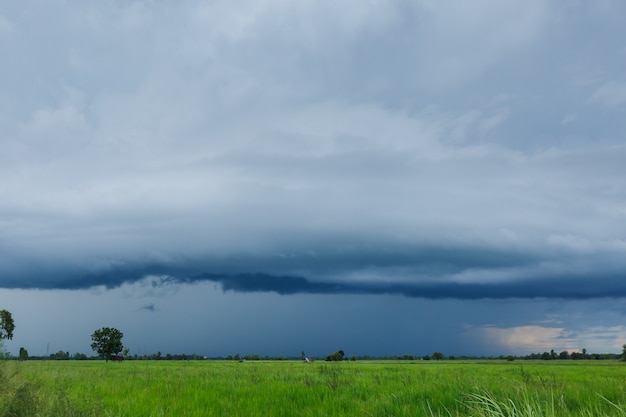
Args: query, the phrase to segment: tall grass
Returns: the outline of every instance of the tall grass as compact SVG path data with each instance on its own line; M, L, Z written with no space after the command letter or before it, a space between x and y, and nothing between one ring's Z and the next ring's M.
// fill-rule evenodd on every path
M80 407L71 401L64 392L51 386L44 386L38 383L25 379L21 373L16 363L3 360L0 363L0 417L22 417L45 416L70 417L85 417L98 415L94 409L90 411L84 407Z
M62 405L64 401L73 409L92 415L124 417L157 416L251 416L259 415L284 416L341 416L516 417L521 416L554 417L626 416L626 386L624 378L626 368L611 362L565 363L447 362L350 362L334 363L316 362L312 364L282 361L251 361L242 363L229 361L128 361L124 363L108 363L97 361L48 361L23 363L12 365L21 373L19 380L38 391L34 397ZM80 415L47 413L38 415Z
M468 404L471 415L475 417L546 417L567 416L571 414L566 406L553 397L551 401L547 403L543 402L535 395L531 395L525 391L522 398L516 399L496 400L490 393L480 394L470 394ZM626 416L626 407L613 403L605 398L600 396L604 401L611 406L611 410L601 410L595 405L591 405L581 411L580 416L597 417L622 417Z

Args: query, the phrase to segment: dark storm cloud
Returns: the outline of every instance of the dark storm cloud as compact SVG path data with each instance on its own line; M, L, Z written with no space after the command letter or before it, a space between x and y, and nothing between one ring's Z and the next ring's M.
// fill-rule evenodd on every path
M454 247L429 247L421 245L400 245L389 241L373 242L367 244L349 243L347 237L337 237L333 242L332 235L327 237L328 243L314 250L251 255L236 255L217 257L209 254L202 259L179 256L166 262L143 263L137 260L117 261L88 274L80 264L73 268L55 263L32 259L13 273L6 271L0 277L0 285L6 288L37 288L82 289L96 286L117 287L124 283L138 281L146 276L169 277L185 277L196 276L209 270L218 271L229 274L250 274L262 271L276 275L289 271L308 271L318 277L340 275L364 268L377 268L382 269L407 268L414 274L435 279L447 274L453 274L473 269L486 269L529 266L543 259L534 254L493 249ZM314 243L320 245L319 240Z
M505 251L500 249L404 247L389 245L377 250L369 245L361 247L355 245L341 251L324 251L281 254L274 256L237 256L221 258L187 259L162 263L117 265L95 273L85 274L78 270L47 270L45 277L42 270L2 280L3 287L11 288L84 289L96 286L112 288L146 279L153 288L161 287L165 285L206 281L218 283L224 291L248 293L271 292L283 295L302 294L325 294L400 295L413 298L438 299L474 299L539 298L584 299L626 296L626 276L620 270L620 262L606 257L589 255L559 256L520 251ZM154 311L154 304L148 304L141 309Z
M309 294L339 294L400 295L413 298L438 299L460 299L464 300L481 299L504 299L515 298L524 299L543 298L574 299L578 300L609 297L613 298L626 297L626 274L618 274L606 277L585 276L578 280L574 279L570 276L556 277L544 277L528 282L489 284L459 283L426 283L422 284L392 283L314 282L301 277L283 276L274 276L263 274L224 275L219 274L204 274L193 279L198 280L207 280L220 283L224 291L247 292L273 292L284 295L308 293Z

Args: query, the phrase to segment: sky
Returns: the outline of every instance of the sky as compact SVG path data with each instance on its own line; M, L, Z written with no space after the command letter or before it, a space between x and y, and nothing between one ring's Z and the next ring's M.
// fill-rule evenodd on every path
M517 355L548 351L620 352L626 340L626 107L626 3L620 0L524 0L435 1L431 0L172 0L132 1L52 0L45 2L0 0L0 307L12 312L16 327L13 340L3 343L15 355L24 346L32 356L64 351L91 354L91 333L102 327L116 327L124 333L123 342L131 354L192 353L214 356L241 354L324 356L340 349L348 355L426 355L438 350L447 355Z

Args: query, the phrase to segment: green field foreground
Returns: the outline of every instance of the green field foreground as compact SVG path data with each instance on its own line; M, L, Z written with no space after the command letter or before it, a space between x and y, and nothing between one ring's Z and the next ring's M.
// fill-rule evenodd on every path
M0 384L14 387L13 391L0 394L4 405L0 412L0 417L26 415L126 416L130 417L149 416L384 416L626 416L626 365L615 361L479 361L351 362L331 363L320 361L309 364L292 361L128 361L121 363L98 361L50 361L4 362ZM13 400L13 413L6 407Z

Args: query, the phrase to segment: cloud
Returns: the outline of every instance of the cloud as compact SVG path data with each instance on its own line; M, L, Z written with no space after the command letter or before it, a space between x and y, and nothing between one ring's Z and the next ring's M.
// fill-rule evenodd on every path
M130 171L126 180L107 185L112 177L79 178L76 190L53 186L55 193L36 186L26 193L8 179L5 194L15 196L2 201L4 213L14 213L5 221L0 283L7 288L86 288L99 285L114 287L151 275L184 278L224 274L221 282L229 289L275 291L279 293L389 293L428 298L581 297L608 297L622 294L619 286L609 290L619 279L624 249L620 242L621 196L614 179L622 175L623 148L600 149L594 152L550 151L529 157L491 147L447 148L427 142L436 151L423 155L408 142L398 142L405 150L385 150L363 131L363 150L340 147L318 156L300 155L297 151L273 154L236 152L222 158L214 158L209 166L181 165L170 173L150 169L151 175ZM207 173L233 170L231 177L201 180ZM250 278L257 273L269 276L257 282ZM584 282L591 276L597 277L594 287Z
M287 276L272 276L265 274L226 275L220 274L204 274L193 279L196 280L207 280L220 283L224 291L249 292L275 292L282 295L305 293L312 294L383 294L400 295L412 298L439 299L503 299L518 298L587 299L607 297L626 297L626 286L619 284L624 279L624 275L597 278L593 284L589 284L590 276L577 279L571 275L558 277L543 277L544 279L533 281L494 283L467 283L451 282L399 283L379 281L375 282L337 282L311 281L301 277Z
M472 5L453 5L431 1L417 1L416 14L422 26L427 28L427 37L415 38L421 50L425 65L421 65L422 73L429 82L442 86L448 84L455 86L476 78L483 74L489 67L533 45L545 29L551 12L549 6L544 1L531 1L523 4L511 1L500 2L489 0L483 0Z
M156 311L156 307L153 302L142 306L140 308L141 311L155 312Z
M429 354L436 350L451 354L504 354L523 344L522 352L583 347L591 351L621 350L626 268L625 119L619 109L623 107L624 1L568 2L478 0L469 4L430 1L285 0L114 2L52 0L35 6L7 3L0 14L0 132L0 293L22 328L12 347L28 346L29 351L85 351L92 329L107 325L122 329L133 352L199 352L225 356L252 345L258 353L297 354L303 349L323 355L338 349L377 354Z
M1 13L0 16L0 34L5 35L11 34L10 33L12 29L12 25Z
M417 247L385 247L352 246L281 253L271 255L189 258L161 263L111 265L105 270L96 270L87 275L79 269L64 269L55 271L44 265L45 275L38 271L30 271L19 279L2 281L5 288L48 288L81 289L102 286L109 288L120 287L127 297L169 297L177 292L181 284L206 281L219 284L223 291L245 293L276 293L281 295L312 294L399 295L412 298L435 299L565 299L582 300L586 299L624 297L626 293L619 252L614 258L592 254L582 256L577 249L573 253L558 251L556 256L493 249Z
M7 288L63 288L116 287L152 276L166 276L176 280L211 280L229 290L241 292L395 294L426 298L603 297L621 294L621 286L611 293L623 267L625 153L618 134L624 122L601 123L585 116L582 102L591 94L593 103L620 105L620 83L578 62L578 46L566 44L554 33L573 29L586 15L578 4L564 9L538 1L522 3L485 0L468 6L429 2L244 2L246 7L229 2L160 4L53 4L39 14L26 14L18 8L4 10L0 25L11 32L0 80L5 95L0 98L0 177L0 286ZM594 83L573 87L572 76L588 76ZM598 67L614 68L612 59L596 60ZM560 123L567 114L580 115L569 124ZM590 276L598 277L595 288L585 282ZM595 34L586 46L605 39Z
M591 253L594 249L590 243L590 242L585 239L582 239L575 236L567 235L552 235L547 238L548 244L565 249L581 253Z
M580 351L580 348L574 344L574 340L566 329L557 327L529 326L519 326L508 328L487 327L478 329L470 329L474 333L478 332L485 341L485 345L494 344L509 352L548 352L554 349L557 353L563 351Z
M563 327L561 322L561 326L528 325L509 327L486 326L480 328L471 326L467 330L467 337L471 334L472 338L481 340L485 347L494 351L505 351L520 354L548 352L552 350L558 353L562 351L575 352L581 352L584 348L589 352L599 353L620 352L624 339L623 334L624 326L610 326L603 327L583 325L578 327L573 323L569 323L569 328Z
M611 107L619 106L626 103L626 83L620 82L610 81L597 88L593 93L591 97L592 101Z

